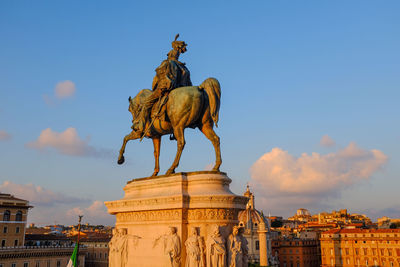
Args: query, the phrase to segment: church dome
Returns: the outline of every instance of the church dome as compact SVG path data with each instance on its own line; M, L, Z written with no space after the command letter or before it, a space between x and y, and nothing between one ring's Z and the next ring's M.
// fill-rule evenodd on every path
M266 219L262 213L255 209L254 202L254 196L252 192L251 193L248 185L245 194L243 195L249 198L248 204L246 206L246 210L241 211L238 215L239 225L240 227L244 227L246 229L252 230L258 228L260 224L264 225L266 228L268 224Z

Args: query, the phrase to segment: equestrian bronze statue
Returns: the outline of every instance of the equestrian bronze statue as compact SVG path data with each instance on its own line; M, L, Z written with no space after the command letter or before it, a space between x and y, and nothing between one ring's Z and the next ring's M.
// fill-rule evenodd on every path
M177 41L178 34L172 44L172 49L167 55L167 57L156 70L156 75L153 80L152 90L148 89L143 89L133 98L129 97L129 110L133 118L132 132L124 137L123 144L119 152L118 164L122 164L125 160L123 155L125 150L126 145L129 140L142 139L143 137L152 138L154 147L155 167L152 176L156 176L159 171L159 161L161 138L164 135L171 135L170 139L176 139L177 143L177 152L173 163L166 173L167 174L175 173L175 169L179 164L180 158L185 145L184 132L185 128L198 128L213 144L216 156L216 161L212 171L218 171L222 162L220 150L220 139L213 130L213 126L218 124L221 92L220 85L217 79L213 78L208 78L200 86L193 86L190 77L190 73L185 64L179 61L180 54L185 53L187 44L182 41Z

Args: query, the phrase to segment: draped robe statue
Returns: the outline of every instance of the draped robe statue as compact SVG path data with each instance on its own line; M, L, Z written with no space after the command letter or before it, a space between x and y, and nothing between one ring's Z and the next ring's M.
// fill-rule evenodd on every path
M185 267L205 267L203 255L204 254L203 243L201 237L198 235L197 230L194 226L191 230L191 236L187 238L186 242L185 243L187 254Z
M168 256L170 264L171 267L180 267L181 261L181 244L179 236L177 235L177 231L175 227L170 227L170 232L168 236L164 240L164 251L167 256Z
M244 237L239 234L239 228L236 226L234 226L232 232L233 233L229 236L228 243L228 249L229 253L228 258L228 266L231 267L247 267L247 253L248 255L247 241Z
M225 267L226 257L226 251L225 240L221 235L219 228L219 226L215 226L213 234L208 237L207 242L207 267Z
M128 238L127 231L126 227L121 229L114 229L113 232L113 236L109 244L110 254L110 258L109 256L110 261L109 266L112 267L123 267L127 266L128 254Z

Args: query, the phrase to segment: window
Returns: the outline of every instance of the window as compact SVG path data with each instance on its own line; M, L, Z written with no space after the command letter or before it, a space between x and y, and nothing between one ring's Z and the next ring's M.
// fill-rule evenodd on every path
M18 211L16 214L16 219L14 220L18 221L22 221L22 211Z
M102 257L102 253L100 251L99 256L100 260Z
M50 260L47 260L47 267L50 267Z
M8 231L8 227L6 226L4 226L3 231L3 233L7 233Z
M14 243L14 247L17 247L18 245L18 240L15 240Z
M61 261L59 260L57 260L56 266L59 267L61 267Z
M362 250L364 251L364 255L367 255L368 250L369 249L365 248Z
M13 263L12 262L11 267L16 267L16 263Z
M35 267L40 267L40 262L38 261L36 261L36 263Z
M3 217L3 221L10 221L10 211L8 210L7 209L4 213Z
M6 240L2 240L1 245L3 247L7 246L6 245Z
M346 255L349 255L349 248L346 248L345 251L346 251Z
M358 255L359 255L359 249L357 247L355 250L355 254Z
M18 234L20 231L20 227L16 227L16 233Z
M256 249L257 250L259 250L259 241L258 239L255 243Z
M392 249L388 249L388 252L389 256L392 256Z

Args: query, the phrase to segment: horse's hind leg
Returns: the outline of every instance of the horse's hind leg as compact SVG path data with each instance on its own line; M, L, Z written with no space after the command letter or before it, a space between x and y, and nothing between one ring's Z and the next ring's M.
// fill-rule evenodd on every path
M166 173L167 175L170 174L175 173L175 170L176 168L179 164L180 158L185 145L184 131L184 127L174 128L174 135L177 140L177 153L174 161L172 165L168 170Z
M157 176L158 173L160 168L159 167L159 160L160 152L161 136L156 136L158 137L153 137L152 139L154 147L154 152L155 164L155 168L153 173L152 176Z
M214 147L216 158L216 162L212 170L215 171L219 171L220 166L222 163L220 148L220 139L216 133L214 132L212 123L206 123L202 125L201 125L200 129L205 136L211 141Z

